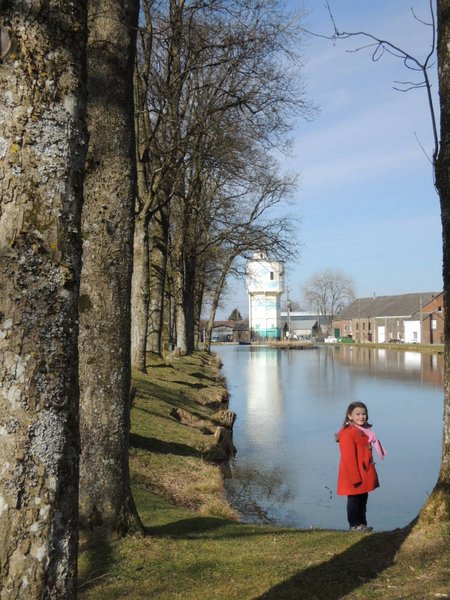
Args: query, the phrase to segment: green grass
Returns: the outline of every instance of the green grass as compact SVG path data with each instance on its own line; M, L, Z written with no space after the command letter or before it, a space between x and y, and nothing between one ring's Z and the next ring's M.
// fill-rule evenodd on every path
M236 520L237 515L224 499L219 466L208 464L202 457L212 438L205 433L205 426L215 426L215 413L210 403L216 405L224 394L217 363L206 355L197 354L192 357L177 360L169 366L156 362L147 376L135 374L135 384L138 391L132 414L132 446L130 459L134 498L147 533L146 537L131 535L115 541L82 540L80 556L79 597L83 599L108 600L117 598L170 600L257 599L336 600L343 598L417 599L450 597L449 558L449 529L444 525L418 529L405 529L367 535L340 531L287 529L273 526L244 525ZM184 423L170 415L173 408L184 411Z

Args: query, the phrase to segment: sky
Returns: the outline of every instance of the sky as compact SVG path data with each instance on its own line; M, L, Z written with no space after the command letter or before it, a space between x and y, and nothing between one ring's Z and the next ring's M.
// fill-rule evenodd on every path
M299 119L292 133L293 145L291 156L281 161L281 169L299 173L299 185L289 211L302 219L296 234L301 247L300 259L287 262L287 283L290 299L302 303L302 286L314 275L328 268L341 270L353 279L357 297L442 290L442 251L439 201L434 187L430 158L433 148L431 121L425 89L417 89L404 93L393 89L395 81L417 81L419 76L405 68L401 60L387 55L377 62L372 62L370 50L347 52L367 44L362 38L334 42L310 35L303 42L304 77L307 97L319 107L320 113L313 121ZM429 0L329 0L338 29L346 31L365 31L388 40L419 58L425 57L431 45L431 29L414 19L411 9L425 21L429 21ZM332 26L323 0L304 0L307 13L306 28L322 34L332 34ZM248 299L243 284L231 283L217 316L225 319L236 306L244 317L248 315ZM437 75L433 66L432 74L434 99L437 105Z

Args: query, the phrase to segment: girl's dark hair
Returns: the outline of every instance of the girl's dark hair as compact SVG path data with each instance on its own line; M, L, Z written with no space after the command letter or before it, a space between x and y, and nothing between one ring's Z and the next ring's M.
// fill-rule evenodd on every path
M366 426L371 428L371 424L368 422L369 416L367 407L364 403L357 401L350 403L347 409L344 420L343 425L343 427L348 427L350 424L350 420L349 422L348 415L356 408L361 408L365 409L367 417Z

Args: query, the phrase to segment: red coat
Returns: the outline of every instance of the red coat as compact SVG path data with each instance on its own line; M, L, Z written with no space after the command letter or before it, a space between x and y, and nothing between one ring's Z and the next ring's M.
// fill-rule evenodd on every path
M341 457L339 466L337 490L338 495L344 495L361 494L372 491L379 486L378 478L373 459L372 451L367 437L361 430L351 425L341 429L338 435Z

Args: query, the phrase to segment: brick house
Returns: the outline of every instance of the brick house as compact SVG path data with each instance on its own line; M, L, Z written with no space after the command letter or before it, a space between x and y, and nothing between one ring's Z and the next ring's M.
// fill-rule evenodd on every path
M444 344L444 316L443 291L429 302L422 306L420 310L413 315L409 320L405 320L405 342L413 343L436 344Z
M377 342L402 341L428 343L443 343L443 327L444 315L443 292L426 292L389 296L375 296L368 298L358 298L345 308L333 321L334 336L338 338L346 336L350 337L357 342Z

